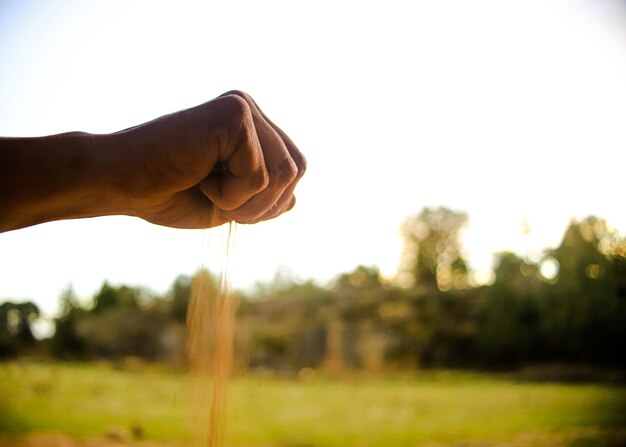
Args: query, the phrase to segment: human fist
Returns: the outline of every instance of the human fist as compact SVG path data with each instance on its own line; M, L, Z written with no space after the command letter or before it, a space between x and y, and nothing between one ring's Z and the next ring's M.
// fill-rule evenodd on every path
M117 181L124 213L137 216L154 223L179 228L208 228L230 221L242 223L254 223L273 218L291 209L295 203L294 189L306 170L306 160L288 136L265 116L249 95L239 91L232 91L202 105L156 119L150 122L112 135L121 151L120 175Z

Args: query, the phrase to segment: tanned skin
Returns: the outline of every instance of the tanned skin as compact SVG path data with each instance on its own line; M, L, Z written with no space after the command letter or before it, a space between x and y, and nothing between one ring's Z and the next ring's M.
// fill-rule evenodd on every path
M274 218L292 208L295 203L294 188L306 170L306 160L289 137L266 117L249 95L239 91L232 91L204 104L168 115L120 132L99 135L77 132L34 138L0 138L0 231L8 231L55 220L112 215L136 216L156 224L178 228L208 228L230 221L253 223Z

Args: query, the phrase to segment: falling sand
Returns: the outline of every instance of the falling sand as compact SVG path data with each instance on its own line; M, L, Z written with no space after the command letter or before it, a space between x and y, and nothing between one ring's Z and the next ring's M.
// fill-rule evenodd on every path
M226 239L222 238L220 250L221 258L220 273L216 278L205 268L200 269L193 278L191 286L191 296L187 316L187 344L191 386L190 445L194 447L218 447L223 445L226 426L226 408L228 384L232 369L234 353L234 340L236 303L230 289L227 263L234 239L235 223L228 223Z

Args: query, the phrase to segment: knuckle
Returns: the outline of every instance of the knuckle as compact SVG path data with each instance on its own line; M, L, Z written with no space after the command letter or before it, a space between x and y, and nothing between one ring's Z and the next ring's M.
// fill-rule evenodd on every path
M307 169L308 165L307 159L300 152L299 156L300 160L299 161L299 173L298 171L299 178L303 176L305 173Z
M241 124L250 114L250 108L247 102L241 97L237 95L231 94L224 96L220 97L220 101L223 108L223 111L226 117L227 116L229 121L233 121L238 124Z
M267 188L269 181L269 177L268 173L264 170L258 170L250 176L248 185L252 189L256 191L261 191Z
M278 184L289 184L293 182L297 178L299 171L294 161L288 158L286 158L283 162L279 164L276 175Z
M236 89L227 92L222 95L223 96L236 96L240 98L246 102L250 99L251 99L250 95L240 90Z
M297 179L299 179L304 175L306 171L308 166L308 162L304 156L297 148L292 148L294 150L290 151L292 158L297 170Z
M228 95L220 98L222 101L222 115L225 127L227 129L228 143L226 152L230 153L238 147L247 148L254 146L252 116L250 108L246 101L240 97L235 95Z
M292 196L291 200L285 208L283 212L285 212L289 211L295 207L296 201L296 197L294 196Z
M258 215L255 213L249 212L240 212L235 215L233 219L234 220L239 223L246 224L252 224L258 221Z

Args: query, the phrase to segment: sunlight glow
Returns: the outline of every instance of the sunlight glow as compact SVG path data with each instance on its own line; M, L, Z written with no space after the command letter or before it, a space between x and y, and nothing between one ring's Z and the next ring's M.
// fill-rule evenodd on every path
M556 278L558 274L559 270L559 263L554 258L550 257L543 261L540 267L540 272L544 278L548 280L552 280Z
M538 261L546 248L557 245L569 220L598 214L622 232L626 230L626 210L619 204L623 188L623 149L626 145L623 121L626 105L626 15L622 2L606 1L446 2L318 2L306 5L295 2L190 2L180 6L162 2L39 2L35 5L14 0L0 4L0 135L39 135L75 130L111 132L205 101L236 87L250 92L272 120L286 130L308 158L310 168L297 190L298 206L281 219L238 230L235 287L249 287L285 268L297 279L314 279L322 283L361 264L379 267L385 279L395 276L402 246L397 230L403 220L427 206L444 206L468 212L470 222L463 239L473 272L468 281L480 284L491 280L492 253L508 249ZM49 315L57 311L57 295L70 282L82 298L90 296L105 279L165 291L178 274L192 274L201 262L202 237L199 233L160 228L129 217L54 223L0 235L0 298L33 298ZM554 277L559 268L546 260L540 270L547 279ZM35 269L39 278L36 284L28 279Z

